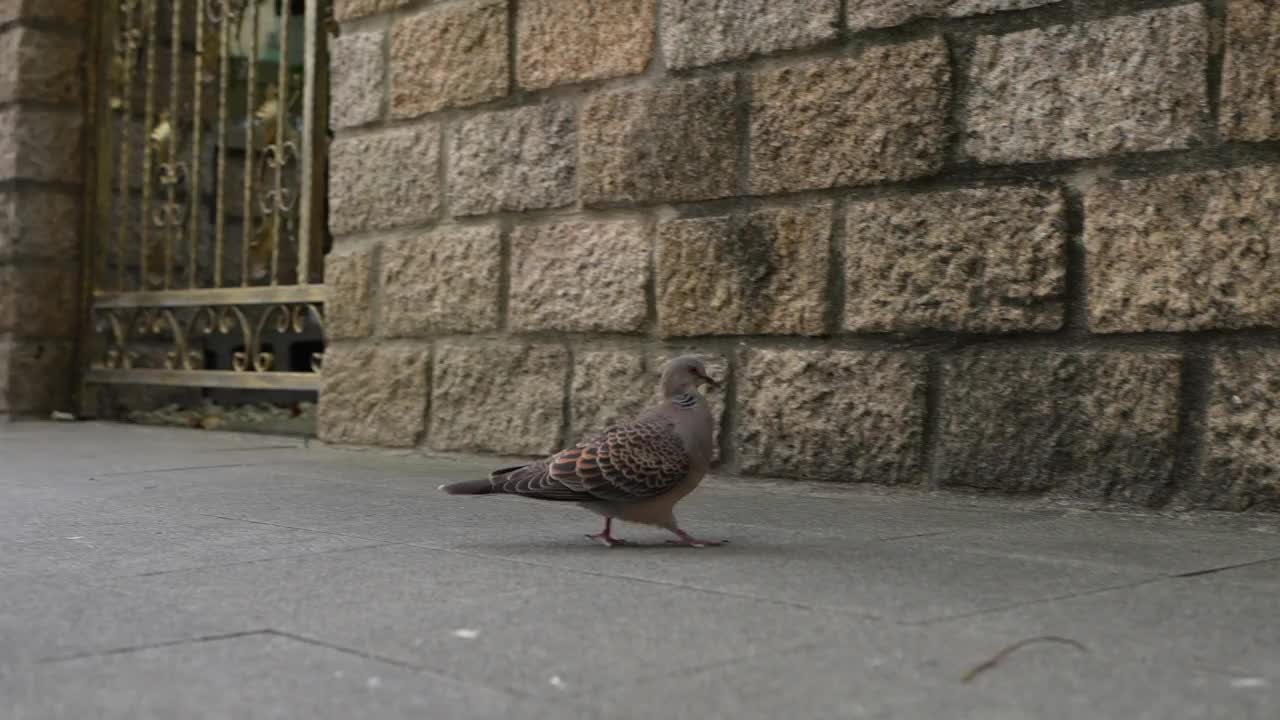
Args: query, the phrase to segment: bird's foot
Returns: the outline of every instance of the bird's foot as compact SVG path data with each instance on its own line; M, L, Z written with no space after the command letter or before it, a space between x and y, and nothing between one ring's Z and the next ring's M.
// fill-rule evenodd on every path
M692 547L713 547L728 544L728 541L722 540L705 540L694 537L682 530L678 529L672 531L678 536L678 540L668 540L667 544L674 545Z
M596 534L587 534L586 537L594 542L606 547L623 546L630 544L625 540L613 537L608 533L603 532Z

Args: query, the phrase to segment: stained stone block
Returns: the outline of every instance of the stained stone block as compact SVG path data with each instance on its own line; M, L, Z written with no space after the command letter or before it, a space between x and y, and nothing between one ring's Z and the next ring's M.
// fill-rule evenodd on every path
M942 484L1014 493L1054 491L1079 496L1145 503L1160 502L1168 493L1178 437L1181 360L1177 355L1132 353L1025 352L968 352L943 359L942 424L938 464Z
M1208 52L1207 20L1202 5L1190 4L1085 23L979 37L968 70L970 88L963 119L963 153L981 163L1011 163L1099 157L1119 153L1146 152L1184 148L1194 143L1207 111L1205 66Z
M488 452L511 455L539 455L560 449L564 420L562 411L569 367L568 353L563 347L546 345L522 345L505 343L468 345L444 344L437 346L432 384L432 411L428 443L433 450Z
M369 344L355 345L339 344L326 347L318 416L318 429L321 440L335 443L403 447L416 445L421 439L426 423L430 366L430 355L428 349Z
M1208 172L1111 182L1099 185L1085 195L1085 234L1090 328L1096 332L1184 331L1280 326L1280 216L1280 170L1261 166L1221 172Z
M945 40L936 37L897 45L871 47L855 58L825 59L757 73L752 82L750 154L750 189L759 194L905 180L932 174L941 169L947 134L945 126L950 88L950 71Z
M921 482L925 404L925 367L923 356L910 353L797 350L750 350L742 352L737 378L737 436L735 440L741 469L747 473L819 480L895 484Z

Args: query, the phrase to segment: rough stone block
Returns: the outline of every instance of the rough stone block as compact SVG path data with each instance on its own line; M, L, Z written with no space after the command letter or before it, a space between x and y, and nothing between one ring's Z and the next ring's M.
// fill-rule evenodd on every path
M81 122L78 111L52 111L13 106L0 108L0 181L14 179L80 184L82 179L80 142Z
M52 410L71 410L71 395L74 348L70 341L29 340L0 337L0 415L29 415L47 417Z
M686 201L724 197L735 193L736 150L741 140L736 128L734 78L722 76L688 81L669 82L659 86L602 93L588 99L580 120L581 187L582 200L588 204L664 201Z
M0 260L23 258L47 260L55 259L74 260L79 256L80 199L74 194L34 188L0 191Z
M601 350L575 353L573 374L571 384L570 425L573 441L578 441L614 423L629 420L657 402L654 378L658 376L647 357L639 352Z
M379 120L382 116L385 77L384 56L384 33L379 31L343 34L332 40L330 54L331 126L338 129L363 125Z
M73 27L79 25L85 20L87 11L91 5L87 0L1 0L0 5L0 25L10 24L20 19L30 20L51 21L67 27Z
M653 356L635 352L606 350L575 353L570 401L572 440L577 441L616 422L630 420L658 403L657 385L666 362L683 353L672 350L659 353ZM715 461L719 459L719 440L722 430L726 392L729 381L728 361L723 355L691 352L704 362L711 377L721 383L720 389L703 388L714 422Z
M928 329L980 333L1059 329L1063 320L1066 265L1064 204L1060 192L1031 188L992 188L921 194L850 203L847 219L845 253L845 330L872 332L905 332Z
M673 220L659 225L657 248L657 299L659 328L664 336L776 334L819 335L825 333L831 232L831 207L824 204L801 208L785 208L756 211L738 221L725 217Z
M0 333L11 333L23 337L46 338L70 338L75 336L78 320L78 273L75 267L15 266L0 266Z
M444 451L473 451L517 455L539 455L559 450L562 439L564 394L569 366L568 352L562 347L545 345L485 345L472 346L442 345L437 348L432 385L432 411L428 442L432 449Z
M378 134L336 140L330 148L330 228L335 235L424 223L438 216L442 191L439 179L439 129L433 126L384 131Z
M921 460L925 410L925 364L922 355L908 353L832 351L752 350L742 353L737 378L737 447L741 469L747 473L846 482L872 482L882 484L918 483L923 480Z
M1223 137L1228 140L1252 142L1280 139L1280 5L1272 0L1230 0L1227 7L1227 23L1224 62L1222 70L1220 128Z
M512 231L509 312L511 329L519 331L551 330L573 332L633 332L645 328L647 317L645 289L648 282L649 242L643 224L632 221L612 222L572 222L518 227Z
M333 0L333 10L335 19L341 22L371 15L386 13L409 4L412 0Z
M891 27L922 18L935 18L939 17L954 18L1026 9L1057 3L1062 0L848 0L847 21L850 28L854 30Z
M30 28L16 26L0 32L0 103L27 100L59 104L78 104L81 100L81 76L80 67L82 44L76 40Z
M498 230L494 227L452 227L438 229L415 238L387 244L382 252L380 332L389 336L407 336L449 332L476 332L496 329L498 321L500 243Z
M753 193L768 193L902 180L933 174L941 168L946 140L945 124L950 93L950 74L945 40L936 37L898 45L871 47L855 59L828 59L758 73L754 78L751 113L750 186Z
M585 2L581 0L521 0L518 14L517 45L519 54L517 65L518 82L521 87L532 89L546 88L554 85L630 75L642 72L652 56L655 14L653 0L610 0L606 2Z
M1230 510L1280 510L1280 350L1269 349L1227 351L1219 354L1213 359L1204 453L1198 481L1190 494L1196 506Z
M576 195L576 132L572 108L567 103L548 103L541 105L479 115L457 125L451 134L449 148L449 179L450 209L454 215L476 215L503 210L514 211L565 206L573 203Z
M477 104L506 95L509 86L507 8L507 0L470 0L463 2L431 6L421 13L398 19L392 29L390 55L391 89L391 115L396 118L412 117L448 108Z
M943 360L942 425L937 467L944 485L1017 492L1059 491L1088 497L1152 503L1161 501L1168 490L1178 436L1181 359L1175 355L1128 353L1006 352L966 352Z
M1178 331L1269 326L1280 326L1280 173L1270 166L1106 183L1085 195L1085 234L1090 328L1098 332Z
M679 69L712 64L757 55L809 47L834 39L838 33L839 1L835 0L662 0L662 40L667 67Z
M402 447L414 446L421 440L426 424L429 391L430 357L427 348L411 348L381 345L339 345L330 345L325 352L318 415L318 432L321 440L334 443Z
M325 257L324 277L327 296L324 307L326 338L330 340L354 339L368 336L372 331L371 300L371 288L372 260L370 251L360 251L341 255L330 254Z
M963 122L963 153L982 163L1034 162L1186 148L1195 142L1207 110L1205 65L1208 51L1207 22L1203 7L1191 4L1069 26L1062 26L979 38L969 68L970 89Z

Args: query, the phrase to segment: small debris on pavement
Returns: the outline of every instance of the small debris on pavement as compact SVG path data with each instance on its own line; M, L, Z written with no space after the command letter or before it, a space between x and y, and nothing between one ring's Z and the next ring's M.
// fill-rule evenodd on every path
M464 639L474 639L478 637L479 631L475 629L465 628L461 628L453 631L453 636Z
M562 690L567 687L566 683L560 678L561 677L557 675L553 676L549 679L549 683L554 687Z
M980 674L995 667L1010 655L1022 648L1037 642L1046 642L1064 644L1071 646L1085 653L1090 652L1084 645L1072 639L1063 637L1046 635L1025 639L1006 647L987 660L975 666L963 677L962 682L969 683Z

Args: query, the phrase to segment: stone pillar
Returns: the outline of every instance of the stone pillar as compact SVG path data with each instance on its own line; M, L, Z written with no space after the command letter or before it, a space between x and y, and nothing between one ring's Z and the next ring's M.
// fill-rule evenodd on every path
M86 80L88 0L0 0L0 417L46 413L58 409L69 409L75 380L75 342L78 332L82 194L82 157Z

